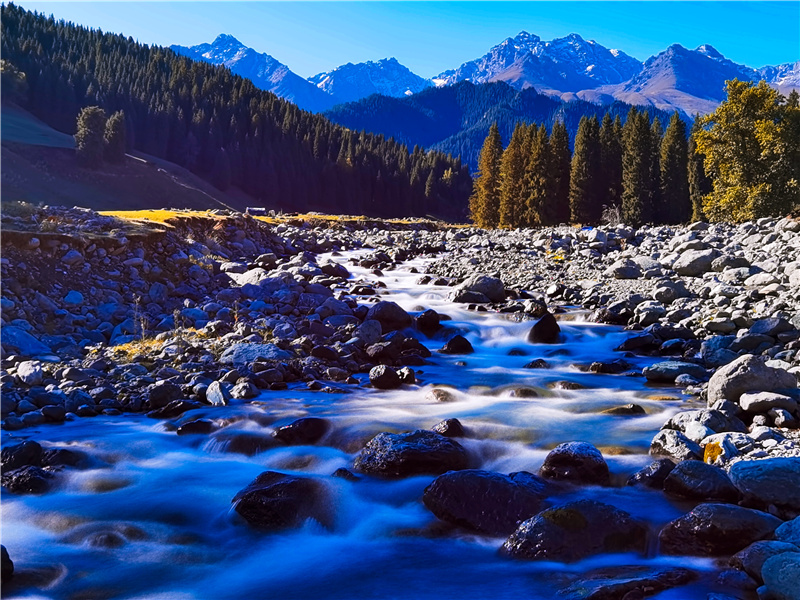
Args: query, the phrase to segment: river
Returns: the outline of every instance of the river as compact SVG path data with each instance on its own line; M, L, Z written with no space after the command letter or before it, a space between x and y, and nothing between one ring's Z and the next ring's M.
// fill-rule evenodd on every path
M537 471L548 451L561 442L583 440L601 448L612 472L612 486L576 488L556 498L556 502L590 498L612 504L651 524L653 531L691 508L657 492L624 486L626 477L650 462L649 442L667 418L691 401L675 388L652 387L641 377L584 373L577 366L620 358L613 350L628 334L618 327L590 323L579 309L561 315L562 344L534 345L525 341L531 323L493 312L470 311L447 301L448 287L415 284L425 263L418 259L379 277L347 263L354 277L388 284L381 297L412 311L430 307L453 318L439 336L420 340L434 352L430 364L419 368L418 384L389 392L345 385L352 393L330 394L298 389L264 393L253 402L193 411L180 420L202 417L230 420L229 429L265 434L304 415L328 418L333 430L320 445L275 448L250 456L225 452L224 444L202 435L179 436L163 422L136 415L88 418L1 435L4 446L26 439L87 452L92 468L61 472L58 489L40 496L3 495L2 504L2 540L19 570L13 586L4 590L6 598L228 599L551 598L577 573L608 565L681 565L706 574L697 584L658 594L658 599L703 598L715 570L710 560L678 557L619 555L597 557L569 565L511 560L498 554L502 539L466 534L434 536L436 518L421 504L422 492L434 477L426 476L387 481L367 477L354 482L330 476L338 467L351 468L359 447L376 432L429 428L445 418L457 417L469 435L460 440L477 468L504 472ZM263 535L248 528L231 508L231 498L265 469L324 479L332 492L335 520L330 530L313 521L298 530ZM457 356L435 353L455 332L461 332L475 347L474 355ZM633 402L645 408L647 415L623 417L600 414L601 410ZM437 402L425 397L435 386L449 386L453 402ZM526 369L522 366L539 357L549 362L551 369ZM628 359L640 370L652 359Z

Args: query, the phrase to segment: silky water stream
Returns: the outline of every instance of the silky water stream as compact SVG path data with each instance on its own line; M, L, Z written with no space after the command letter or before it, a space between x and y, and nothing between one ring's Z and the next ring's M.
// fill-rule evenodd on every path
M351 386L348 394L329 394L299 389L264 393L252 402L192 411L179 419L183 422L199 417L231 419L230 429L267 434L301 416L328 418L333 430L319 445L272 448L252 456L230 453L206 435L179 436L163 422L136 415L88 418L1 435L4 446L32 438L44 445L81 450L89 455L93 468L60 472L58 488L41 496L2 495L2 542L8 549L20 575L3 591L6 597L77 599L121 598L174 599L452 599L551 598L580 573L607 565L680 565L700 572L699 583L659 594L658 599L705 598L706 582L714 577L711 561L682 557L619 555L604 555L572 564L517 561L497 554L503 540L467 534L425 535L437 520L421 503L422 492L434 477L420 476L391 481L367 477L354 482L330 476L338 467L351 468L359 448L375 433L429 428L445 418L457 417L469 435L460 441L478 468L502 472L537 471L548 451L561 442L580 440L598 445L609 464L614 485L579 487L553 500L555 504L585 497L612 504L651 524L653 530L689 510L657 492L624 486L625 478L651 461L646 452L657 429L687 401L674 389L649 388L643 378L587 373L577 366L620 358L613 350L628 334L619 328L588 323L578 311L561 320L562 344L534 345L525 341L531 325L498 313L470 311L446 300L449 288L416 284L410 266L425 267L420 260L379 277L347 264L356 279L384 281L388 287L381 296L411 311L430 307L453 318L434 339L419 337L433 352L430 364L418 368L418 385L387 391ZM299 529L273 534L258 533L247 526L232 509L232 497L265 469L323 479L332 492L335 521L331 530L311 520ZM457 331L471 342L476 352L462 357L435 353ZM645 408L647 415L622 417L600 414L601 410L633 402ZM434 386L447 386L455 398L450 403L425 398ZM522 366L539 357L549 362L551 369L526 369ZM566 389L555 382L579 383L583 389ZM640 370L650 359L630 359ZM519 388L533 388L539 395L519 394Z

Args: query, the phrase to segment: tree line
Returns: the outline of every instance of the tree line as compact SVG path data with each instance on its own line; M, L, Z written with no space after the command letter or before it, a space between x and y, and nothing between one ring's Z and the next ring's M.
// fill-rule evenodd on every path
M471 219L480 227L530 227L563 223L594 224L614 219L636 226L647 223L676 224L696 220L742 221L765 216L782 216L800 207L800 109L796 90L785 98L762 81L758 84L734 80L727 83L728 97L713 114L695 118L689 133L685 122L675 112L664 131L661 120L633 106L624 120L607 112L601 121L595 116L581 118L574 140L574 150L570 152L570 140L564 122L556 122L549 133L544 125L518 124L504 149L497 124L493 125L482 146L470 206Z
M350 130L307 112L221 67L188 59L163 48L136 43L132 38L93 30L31 12L10 3L1 7L2 58L24 75L27 87L22 103L38 117L56 129L73 134L80 110L94 105L109 115L124 111L126 147L177 163L204 178L222 190L235 185L266 206L288 210L319 210L383 216L411 216L429 214L450 218L463 218L471 188L470 173L460 160L444 153L409 147L384 136Z

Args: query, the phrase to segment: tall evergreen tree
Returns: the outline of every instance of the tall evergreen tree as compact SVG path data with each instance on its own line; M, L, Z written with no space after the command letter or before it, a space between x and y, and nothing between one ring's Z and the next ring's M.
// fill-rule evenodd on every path
M651 132L647 113L641 113L633 106L629 112L623 130L623 158L622 162L623 172L622 215L626 223L636 226L652 221L653 216L652 193L653 185L651 167L652 160L651 143Z
M603 118L600 132L602 172L604 180L605 197L604 204L608 206L617 206L621 205L622 185L622 153L621 124L618 116L612 121L610 113L606 113Z
M663 208L662 213L665 223L676 224L688 221L691 216L691 205L689 195L688 170L688 147L685 124L676 111L672 117L666 130L660 149L660 201Z
M529 185L527 201L527 221L532 226L550 225L557 223L557 209L554 192L555 184L554 174L550 164L551 153L547 131L545 125L541 124L538 128L532 127L532 140L528 164L528 173Z
M656 223L663 223L667 222L667 211L665 206L661 201L660 178L661 174L660 163L660 150L664 132L660 119L656 116L652 121L650 129L650 180L649 178L651 199L653 210L650 220ZM647 114L649 121L649 111Z
M106 123L106 114L99 106L90 106L81 111L77 120L77 131L74 137L76 145L76 155L80 164L85 167L96 168L102 164L104 151L104 134Z
M688 159L687 172L690 201L692 210L691 217L691 221L705 221L706 217L703 210L703 198L712 191L711 181L706 174L704 164L704 155L697 150L697 144L696 135L701 130L700 119L700 115L696 114L692 126L688 143Z
M511 140L502 155L500 166L500 187L499 226L505 228L514 228L522 225L525 211L524 199L522 195L525 160L523 153L527 128L524 124L517 124L512 134Z
M596 117L589 118L583 117L579 125L575 140L575 144L570 173L570 188L569 201L572 221L578 223L598 223L601 217L604 194L601 158L599 122Z
M570 185L571 155L568 132L564 122L559 120L554 123L549 140L550 154L549 163L552 182L552 200L554 220L556 224L570 222Z
M477 174L473 186L473 193L470 199L470 217L479 227L490 228L497 227L499 223L500 193L500 163L503 151L502 142L496 122L491 127L483 145L480 156Z
M117 111L111 115L107 121L105 127L104 137L105 147L105 157L108 162L115 163L123 162L126 151L126 131L125 116L123 111Z

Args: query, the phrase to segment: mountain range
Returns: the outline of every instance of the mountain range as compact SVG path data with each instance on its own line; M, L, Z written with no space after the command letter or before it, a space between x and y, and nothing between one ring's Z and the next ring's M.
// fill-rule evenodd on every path
M579 99L599 104L608 104L618 101L671 111L678 110L686 116L712 111L724 98L724 82L735 77L741 80L765 80L783 93L800 88L800 61L756 69L730 61L708 44L692 50L676 44L642 62L616 49L609 49L596 42L574 34L548 41L524 31L493 47L484 55L429 79L418 76L393 58L347 65L304 79L270 55L253 50L229 35L220 35L213 42L189 47L172 45L174 52L196 59L227 66L232 72L252 80L257 86L283 97L312 112L325 111L338 104L356 101L374 94L399 98L414 94L431 87L444 87L463 81L475 83L504 82L518 90L533 88L539 92L566 101Z

